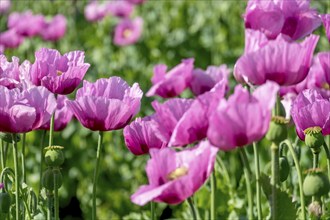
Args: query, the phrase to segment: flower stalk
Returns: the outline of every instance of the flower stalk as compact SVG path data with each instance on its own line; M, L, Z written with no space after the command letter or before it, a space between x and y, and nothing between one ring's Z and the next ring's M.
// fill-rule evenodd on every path
M257 210L258 220L262 220L263 219L262 216L261 199L261 194L260 177L260 170L259 155L259 151L257 146L255 142L253 142L254 156L255 171L256 179L256 190L257 206Z
M18 170L18 154L16 138L16 134L12 134L12 138L13 152L14 165L15 181L15 200L16 216L16 220L18 220L20 219L19 210L19 187Z
M211 214L211 218L209 219L213 220L216 220L216 216L215 203L216 185L216 181L215 170L211 173L210 183L211 181L211 208L210 212Z
M271 177L272 195L272 205L271 210L272 214L271 215L273 220L277 220L278 219L277 214L278 216L277 209L277 185L279 181L279 150L278 145L277 145L274 143L272 143L271 148L271 159L272 163L271 170Z
M187 200L188 203L190 207L192 216L193 218L193 220L197 220L197 214L196 209L194 205L192 197L189 197Z

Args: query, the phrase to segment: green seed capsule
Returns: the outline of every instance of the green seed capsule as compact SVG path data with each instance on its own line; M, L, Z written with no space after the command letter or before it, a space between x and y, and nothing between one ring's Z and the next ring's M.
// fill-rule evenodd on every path
M279 143L287 138L287 125L288 121L284 118L280 116L274 116L272 119L272 121L270 123L269 129L266 135L266 137L269 141L273 142L278 145L279 145Z
M305 178L303 185L303 190L305 195L308 196L315 196L322 197L320 196L325 195L329 192L330 184L327 176L321 172L310 172Z
M58 167L64 163L64 157L63 153L61 149L53 148L50 149L49 148L45 154L45 162L47 166L56 167Z
M290 172L290 166L286 157L284 156L283 156L279 158L279 165L280 177L280 181L283 182L287 179Z
M56 180L56 185L58 190L61 187L62 183L62 175L59 169L52 169L48 168L43 174L42 181L44 189L45 188L49 190L54 190L54 180Z
M0 195L0 213L8 213L11 205L11 199L10 194L5 192L1 192Z

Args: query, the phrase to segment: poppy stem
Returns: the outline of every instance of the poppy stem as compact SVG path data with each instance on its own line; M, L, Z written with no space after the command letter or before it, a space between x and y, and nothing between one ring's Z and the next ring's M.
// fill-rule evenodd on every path
M93 202L92 205L92 220L96 220L96 189L98 174L99 167L100 161L101 152L103 136L103 132L101 131L99 131L98 140L98 144L96 158L96 163L94 172L93 185L92 198Z
M196 208L195 208L192 197L189 197L187 200L188 203L190 207L193 219L193 220L197 220Z
M43 167L42 169L44 160L43 150L44 148L43 149L44 144L47 131L48 130L43 130L41 138L40 147L40 168L39 173L40 171L39 176L39 184L38 197L39 199L42 187L42 175Z
M328 177L330 180L330 152L328 146L326 142L324 142L323 146L326 153L327 159L327 165ZM327 140L330 140L330 135L328 137L329 139Z
M25 163L25 151L26 137L26 133L23 133L22 142L22 170L23 182L26 183L26 178Z
M5 167L5 163L4 152L4 142L5 141L1 140L0 154L1 164L1 169L2 171Z
M248 200L248 219L254 219L253 216L253 199L252 194L251 179L251 175L250 168L247 156L245 150L245 148L240 148L240 154L243 164L244 168L243 166L244 172L246 185Z
M151 207L151 220L156 220L155 215L155 203L151 201L150 203Z
M212 174L211 172L211 177L210 182L211 180L211 209L210 214L211 212L211 218L209 219L213 220L216 220L216 216L215 203L216 185L216 181L215 170L213 170Z
M277 220L278 219L277 214L278 214L277 211L277 185L279 181L279 150L278 145L277 145L274 143L272 143L271 148L271 160L272 164L271 171L271 177L272 195L272 200L271 215L273 220Z
M302 175L300 167L299 160L291 143L288 139L281 143L285 143L288 147L294 161L294 162L298 177L298 181L300 194L300 199L302 214L302 220L306 220L305 203L303 189L303 182Z
M16 134L12 134L12 138L13 152L14 165L15 181L15 200L16 216L16 220L18 220L20 219L19 212L19 189L18 172L18 154L17 149Z
M260 169L259 156L259 152L257 144L254 142L253 141L254 157L255 168L256 182L256 192L257 204L257 208L258 220L262 220L263 219L262 216L261 197L261 193L260 178Z

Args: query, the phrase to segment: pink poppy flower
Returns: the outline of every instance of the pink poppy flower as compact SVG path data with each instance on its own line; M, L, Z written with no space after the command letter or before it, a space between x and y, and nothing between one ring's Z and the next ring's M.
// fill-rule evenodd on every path
M60 131L64 129L71 120L73 116L73 114L66 104L65 103L66 99L67 100L69 99L64 95L58 95L56 100L57 102L56 111L55 109L54 127L54 131ZM40 129L45 130L49 130L50 128L50 120L40 127Z
M152 115L147 117L142 118L138 118L129 125L126 126L123 131L125 143L128 148L133 154L137 155L148 154L150 149L155 149L153 148L159 149L163 148L167 146L167 142L163 140L165 138L160 136L159 127L160 125L153 119L157 116Z
M63 37L65 35L67 23L66 19L63 15L59 14L54 17L53 17L51 21L45 23L42 30L40 34L44 40L52 41L56 41Z
M123 0L113 0L115 1L111 1L106 5L108 13L109 13L114 16L119 17L126 18L130 16L132 14L134 7L130 2Z
M264 83L268 80L274 81L283 86L293 85L298 83L305 79L312 63L313 53L319 37L315 35L310 36L300 43L287 41L284 36L280 34L277 38L258 45L259 49L255 46L253 52L247 52L240 57L236 63L234 69L234 75L237 80L241 81L242 79L247 82L251 83L255 85L260 85ZM252 32L246 32L247 36L252 38L261 36Z
M9 12L9 10L11 6L11 1L9 0L1 0L0 9L0 14L5 14L8 10Z
M89 21L93 22L102 20L106 15L107 13L107 8L105 4L101 4L96 1L92 1L86 6L85 7L84 12L85 18Z
M115 26L114 37L114 44L118 45L119 46L124 46L128 45L133 44L138 41L142 33L143 22L143 18L138 17L134 19L124 19L118 23L116 27Z
M0 55L0 85L7 87L7 88L12 89L18 87L19 87L20 81L19 59L16 57L12 57L12 62L8 62L6 56L4 55Z
M3 45L4 48L16 48L20 46L23 42L24 41L24 37L18 34L16 30L14 29L10 29L4 32L0 33L0 45Z
M192 73L192 78L190 83L189 86L194 95L199 95L211 90L215 85L215 84L224 79L226 79L227 80L230 73L230 71L227 67L226 65L222 65L218 67L216 66L209 66L206 71L199 69L194 69Z
M294 40L302 38L312 33L315 29L321 25L321 21L316 10L310 8L310 0L271 0L267 1L259 0L249 0L244 17L245 23L245 27L251 29L262 31L269 39L275 39L280 33L284 34Z
M145 96L152 96L156 95L160 96L164 98L169 98L174 97L179 95L188 87L190 82L191 82L194 59L190 58L191 59L186 59L182 60L181 64L176 66L168 72L166 74L167 66L163 64L156 65L154 68L154 75L152 79L153 86L149 90Z
M0 100L2 100L0 103L0 122L1 120L0 129L1 132L16 133L23 133L31 131L36 129L49 120L56 107L56 101L54 95L47 90L46 88L42 87L34 87L30 89L24 90L21 92L17 88L10 90L4 86L0 86Z
M326 35L328 39L329 43L330 41L330 14L323 14L325 15L321 15L321 17L323 22L324 28L325 26Z
M121 129L126 126L129 122L138 112L140 108L141 100L143 94L137 83L136 83L131 87L123 80L119 77L111 77L107 79L100 79L93 83L86 81L84 81L82 88L78 89L75 101L66 101L69 108L84 127L94 131L105 131Z
M32 65L30 73L31 77L31 81L37 86L41 85L46 87L49 90L54 93L64 95L72 93L77 87L80 83L88 69L90 64L84 62L85 55L83 51L75 51L67 53L62 56L57 50L53 49L42 48L35 53L35 63Z
M301 140L305 139L304 131L308 128L317 126L322 128L322 133L324 136L330 134L330 96L329 96L317 89L307 89L300 93L294 101L292 106L291 113L294 122L296 126L296 131Z
M169 148L165 148L160 150L154 149L150 149L151 158L148 162L146 169L149 181L149 185L142 185L131 197L132 202L141 206L150 201L163 202L170 204L177 204L182 202L186 199L194 194L205 182L213 170L215 158L217 153L217 148L210 145L208 141L202 141L198 146L178 152Z
M222 98L217 107L209 117L209 126L207 136L211 143L215 146L223 150L231 150L237 147L241 147L245 145L250 144L254 141L260 140L267 132L271 118L271 113L276 101L276 95L280 87L274 82L267 82L266 84L259 87L251 94L240 85L236 85L234 94L229 97L228 101Z
M127 1L134 4L141 4L145 2L146 1L148 0L125 0Z
M19 13L15 12L10 14L8 20L8 24L7 24L9 29L15 29L17 33L23 36L26 36L31 37L36 35L39 34L42 29L45 22L43 16L39 14L35 15L30 11L26 11L22 13Z

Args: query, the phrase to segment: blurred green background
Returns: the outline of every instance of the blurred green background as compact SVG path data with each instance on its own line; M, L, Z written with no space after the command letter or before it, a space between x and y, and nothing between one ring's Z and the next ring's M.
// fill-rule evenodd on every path
M195 57L195 66L204 69L210 65L227 64L231 69L244 50L244 26L242 18L246 5L246 1L196 0L150 0L136 7L133 16L141 16L144 20L143 34L139 41L134 45L122 47L115 46L112 42L114 28L119 18L108 17L99 22L91 23L84 18L84 8L88 1L80 0L39 0L17 0L12 2L11 12L29 10L51 17L59 13L65 15L68 21L67 34L57 43L45 42L39 37L28 38L18 49L5 50L5 54L9 59L12 55L19 57L21 61L27 59L34 63L34 52L42 47L55 48L62 53L74 50L84 50L86 57L85 61L92 65L84 78L92 82L101 77L120 76L131 85L135 82L139 83L145 94L151 86L152 69L155 64L164 63L170 68L178 64L182 58ZM141 208L131 203L130 197L140 185L147 183L144 167L148 158L147 156L136 157L127 150L123 142L122 130L105 133L103 153L98 189L98 219L149 219L149 204ZM54 143L65 147L65 156L66 160L62 168L64 182L59 192L60 196L61 217L65 219L74 219L74 215L79 219L90 219L91 206L92 177L94 166L94 159L96 154L97 134L85 129L76 121L72 121L64 131L55 135ZM236 151L228 153L220 153L229 171L229 182L221 170L217 174L217 182L218 192L217 197L218 217L222 219L232 219L245 218L247 204L240 160ZM27 153L26 158L28 185L32 186L37 190L39 179L40 143L41 130L27 134ZM187 204L183 203L177 206L168 207L164 204L157 204L157 215L161 216L165 208L170 218L189 219L190 215ZM208 183L198 192L195 198L199 207L209 208L209 187ZM329 44L325 36L324 28L320 27L315 33L321 35L317 50L329 50ZM143 97L141 111L138 116L144 116L152 113L150 102L156 98ZM262 149L261 163L263 167L269 160L268 142L264 141L259 145ZM312 1L312 6L318 9L320 13L329 13L329 4L325 1ZM304 169L311 165L311 156L305 146L301 148ZM0 16L0 31L6 30L7 16ZM208 217L208 210L199 209L203 219ZM265 197L263 197L264 204L262 209L268 210ZM251 166L253 161L252 152L249 146ZM291 132L294 141L294 132L292 127ZM234 189L234 193L230 189L229 183ZM231 78L231 85L236 84ZM292 183L296 181L292 175Z

